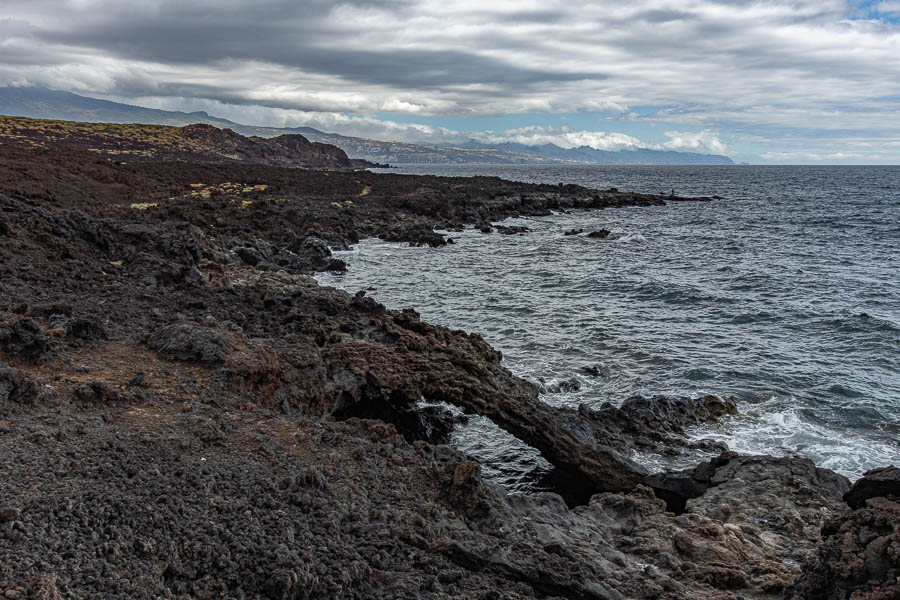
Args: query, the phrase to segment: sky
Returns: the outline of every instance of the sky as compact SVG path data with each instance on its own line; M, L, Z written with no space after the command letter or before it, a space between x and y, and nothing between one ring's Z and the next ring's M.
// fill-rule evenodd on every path
M0 5L0 85L41 86L167 110L201 110L245 124L314 127L321 130L377 139L454 144L468 139L618 150L635 146L728 155L737 162L799 164L900 164L900 0L849 1L648 0L577 2L549 0L353 0L1 0Z

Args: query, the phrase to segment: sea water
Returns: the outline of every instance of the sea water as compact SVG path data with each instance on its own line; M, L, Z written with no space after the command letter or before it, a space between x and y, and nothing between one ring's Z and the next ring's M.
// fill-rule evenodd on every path
M579 184L590 187L665 194L723 196L723 200L582 212L508 221L532 229L525 235L484 234L471 229L450 233L456 244L432 250L366 239L350 251L335 253L349 264L348 273L321 275L320 282L353 291L363 289L390 308L414 307L429 322L480 333L504 355L504 364L514 373L552 389L561 381L577 380L578 391L542 394L545 401L559 405L619 403L631 395L734 396L739 400L739 415L690 431L691 437L719 439L739 453L803 456L853 478L870 468L900 461L900 167L644 166L417 165L402 167L399 172L455 176L494 175L518 181ZM483 461L488 475L514 489L534 489L549 467L538 454L485 420L476 418L456 433L455 443ZM675 459L648 454L634 457L652 469L686 466L704 457L691 453ZM563 235L572 228L613 232L606 240ZM583 371L586 366L597 367L597 377Z

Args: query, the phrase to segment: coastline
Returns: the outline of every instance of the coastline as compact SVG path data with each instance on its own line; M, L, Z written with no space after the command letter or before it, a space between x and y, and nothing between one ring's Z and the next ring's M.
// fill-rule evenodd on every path
M6 484L0 498L0 552L9 568L0 573L0 591L12 599L52 588L60 597L241 597L493 597L642 598L813 597L823 578L844 576L823 561L834 555L819 549L819 529L830 519L842 519L827 532L893 514L895 488L883 487L880 502L852 509L842 500L850 482L805 460L725 454L688 472L650 476L621 452L637 444L684 445L683 427L734 410L726 399L638 399L596 411L555 409L539 401L535 388L512 375L480 336L423 323L414 311L389 311L361 293L354 296L318 285L308 273L345 268L328 251L370 236L434 247L449 243L435 228L490 227L501 218L566 210L663 205L670 197L565 186L519 184L492 178L467 179L306 171L254 165L108 161L85 153L5 147L0 200L0 245L3 251L0 317L0 452ZM455 419L444 410L415 408L419 397L447 402L487 417L539 450L581 489L588 502L571 510L555 495L513 496L480 478L480 465L442 442ZM893 586L885 566L879 586Z

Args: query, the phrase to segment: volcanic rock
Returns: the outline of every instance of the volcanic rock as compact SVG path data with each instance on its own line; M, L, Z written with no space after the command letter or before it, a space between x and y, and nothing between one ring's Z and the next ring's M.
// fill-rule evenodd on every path
M855 510L833 517L821 528L821 537L816 554L805 563L802 578L784 594L787 600L810 600L824 598L839 600L886 600L900 597L900 503L896 493L897 469L892 466L867 472L853 487L846 497Z
M889 466L872 470L866 472L862 478L855 482L844 498L850 507L856 509L865 506L868 499L876 497L883 497L900 502L900 468Z
M40 326L33 319L25 318L16 321L10 325L0 326L0 349L12 356L18 356L26 360L36 360L50 350L49 338L43 332Z
M160 328L147 337L147 345L158 351L158 355L183 361L193 361L209 364L222 364L231 351L218 330L209 327L187 322L182 322Z

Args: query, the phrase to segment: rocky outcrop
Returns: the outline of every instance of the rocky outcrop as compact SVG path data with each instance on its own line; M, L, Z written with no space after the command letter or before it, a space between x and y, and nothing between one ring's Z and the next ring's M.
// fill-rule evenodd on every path
M32 319L24 318L15 321L7 325L0 325L0 347L7 355L20 357L26 360L35 361L50 350L50 339Z
M39 397L41 393L40 386L27 372L16 369L0 364L0 409L6 408L7 403L24 404L33 404Z
M561 186L530 186L490 178L446 179L303 171L255 165L101 160L74 152L1 146L0 185L0 215L8 233L0 237L0 369L0 556L16 569L0 569L0 595L7 598L45 597L476 598L703 598L772 597L797 580L801 559L819 560L795 589L822 581L874 591L873 579L894 573L878 552L894 544L886 525L889 496L865 483L847 497L866 504L845 520L847 481L803 460L743 457L728 453L688 471L650 475L629 457L633 450L674 453L691 446L684 429L734 412L734 402L717 398L633 397L616 406L558 408L543 402L536 387L504 369L501 355L479 336L428 324L413 310L391 311L367 296L321 287L307 273L334 265L330 252L370 235L433 245L448 241L434 230L556 210L661 204L662 197ZM483 477L481 465L444 443L462 417L444 403L487 418L540 451L583 496L573 509L556 494L512 495ZM818 523L829 517L847 524L839 540L827 536L817 550ZM237 182L220 185L193 194L192 182ZM861 563L839 553L864 552Z
M219 129L213 126L204 124L193 124L176 129L177 134L193 143L191 149L198 156L189 158L202 160L205 155L212 159L224 160L282 167L325 168L351 168L353 165L343 150L333 145L311 142L300 134L283 135L272 138L245 137L229 129ZM156 158L164 158L157 151ZM178 153L174 151L176 159Z
M343 150L330 144L311 142L301 135L293 134L270 138L246 137L230 129L222 129L206 124L193 124L180 127L157 125L85 123L0 116L0 139L6 143L43 148L51 147L74 151L88 151L94 154L118 158L125 156L129 161L152 160L187 160L201 162L242 163L294 168L316 168L351 169L354 165Z
M157 351L160 356L185 361L191 361L214 365L223 363L232 350L224 340L220 331L213 328L184 322L162 327L149 335L147 339L147 345Z
M851 508L856 509L866 506L867 502L870 498L883 497L893 501L900 501L900 468L892 466L871 470L865 473L863 478L857 481L846 495L845 500Z
M821 530L821 538L815 555L805 564L802 578L784 594L787 600L887 600L900 597L900 492L900 470L892 466L867 472L862 479L856 482L845 498L853 510L826 521Z

